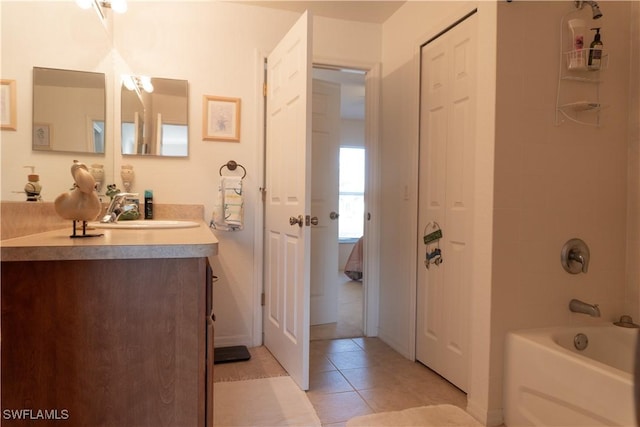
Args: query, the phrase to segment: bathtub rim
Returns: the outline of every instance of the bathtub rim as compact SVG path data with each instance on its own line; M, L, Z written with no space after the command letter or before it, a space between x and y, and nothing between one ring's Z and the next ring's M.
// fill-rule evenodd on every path
M628 372L600 361L570 350L564 347L554 340L553 332L560 332L573 334L584 333L588 336L589 330L597 329L630 330L629 335L633 332L640 333L637 329L619 327L608 322L599 324L576 326L556 326L539 328L521 329L507 332L505 339L505 351L509 350L510 342L514 339L521 339L529 341L535 346L552 352L566 359L577 359L585 362L603 374L613 376L621 376L633 383L633 372ZM506 375L506 365L505 367L505 377Z

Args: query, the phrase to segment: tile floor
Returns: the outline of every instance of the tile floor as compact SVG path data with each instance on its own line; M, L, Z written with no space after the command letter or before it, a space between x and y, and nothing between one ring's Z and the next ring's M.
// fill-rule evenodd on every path
M353 338L349 339L323 340L310 341L310 390L306 393L324 427L343 427L349 419L356 416L379 412L405 409L411 407L447 403L466 408L466 395L441 377L421 364L409 361L377 338ZM214 372L216 381L229 381L287 374L264 347L249 348L252 355L251 361L216 365Z
M354 338L346 339L312 341L310 347L310 389L307 394L324 426L338 427L343 426L350 418L371 413L405 409L411 407L445 403L453 404L464 409L466 405L466 394L423 365L408 360L396 352L378 338Z

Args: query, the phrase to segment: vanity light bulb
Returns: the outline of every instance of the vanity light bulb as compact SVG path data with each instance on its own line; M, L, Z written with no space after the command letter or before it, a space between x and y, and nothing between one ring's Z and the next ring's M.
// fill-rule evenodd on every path
M136 84L133 79L134 79L134 77L129 75L123 75L122 79L123 81L124 86L129 90L132 91L135 89Z
M93 0L76 0L76 4L82 9L88 9L92 6L93 2Z
M128 7L126 1L127 0L112 0L111 3L111 7L114 12L119 13L124 13L127 11Z
M147 92L148 93L152 93L154 89L154 88L151 82L151 78L146 76L140 76L140 81L142 85L143 90Z

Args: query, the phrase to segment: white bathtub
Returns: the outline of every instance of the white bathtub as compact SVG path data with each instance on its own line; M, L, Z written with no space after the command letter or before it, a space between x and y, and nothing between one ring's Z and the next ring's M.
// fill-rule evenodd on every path
M600 326L538 329L517 331L507 334L505 347L504 398L504 413L505 425L509 427L528 426L635 426L635 416L633 388L633 369L638 329L623 328L611 324ZM580 332L588 337L588 346L581 352L574 347L574 338Z

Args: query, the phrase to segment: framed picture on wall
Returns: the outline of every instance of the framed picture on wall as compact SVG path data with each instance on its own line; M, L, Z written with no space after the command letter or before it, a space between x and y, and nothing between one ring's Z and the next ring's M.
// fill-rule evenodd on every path
M45 123L34 123L33 127L33 131L32 148L35 150L51 150L52 129L52 125Z
M230 98L204 95L203 100L203 140L220 141L239 142L240 138L240 126L241 100L238 98Z
M0 129L5 130L17 130L16 95L16 80L10 80L2 79L0 82Z

